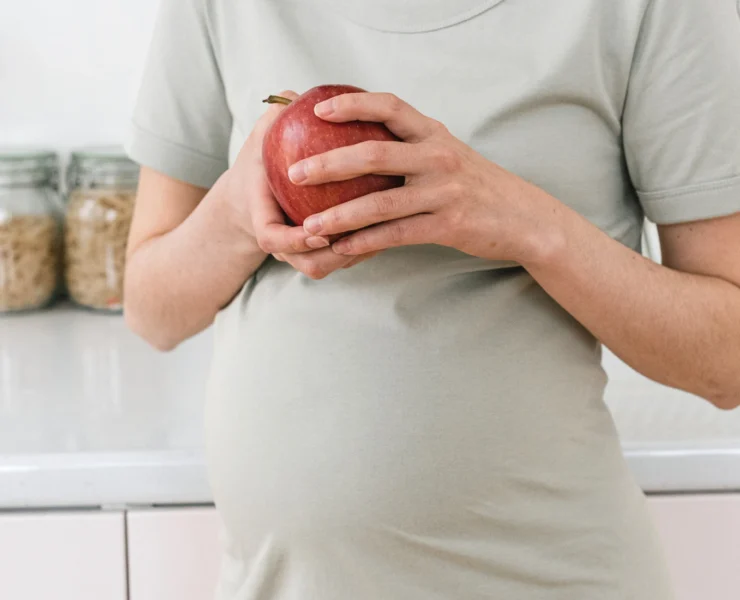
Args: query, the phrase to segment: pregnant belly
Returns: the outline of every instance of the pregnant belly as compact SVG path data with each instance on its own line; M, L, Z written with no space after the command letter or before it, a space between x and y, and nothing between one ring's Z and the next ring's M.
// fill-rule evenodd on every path
M357 274L357 281L328 280L316 286L286 270L267 274L219 317L207 404L207 457L211 487L235 556L251 565L248 573L261 578L258 556L271 555L283 569L336 575L335 566L353 556L362 576L390 585L403 564L420 575L398 592L373 594L367 597L408 598L407 589L451 590L438 597L460 597L454 590L463 569L465 581L478 575L485 597L534 597L532 584L547 596L567 578L588 587L594 580L607 581L618 556L645 556L639 531L626 542L625 525L646 518L642 499L625 468L613 423L602 399L604 380L597 343L523 274L437 277L427 286L379 277L369 284ZM578 595L563 587L564 598L605 597L600 586ZM335 597L362 597L350 591ZM496 581L515 585L496 589ZM445 572L445 583L433 576Z
M218 348L212 369L207 410L207 447L210 477L215 499L228 526L256 539L281 532L377 526L415 530L458 517L463 512L493 501L505 504L525 489L538 485L572 494L589 473L599 480L609 476L609 468L595 467L595 457L609 455L608 462L621 461L612 422L600 398L601 376L598 369L585 368L576 361L563 361L558 370L534 370L525 378L506 375L517 372L521 358L492 345L491 352L459 348L454 353L423 345L407 346L402 338L368 346L336 343L330 349L302 351L308 341L298 333L293 339L284 332L278 341L249 345L247 335L233 335Z
M459 257L419 257L410 271L406 253L386 268L381 260L366 273L351 273L316 284L288 269L272 268L246 290L218 319L207 409L207 446L211 483L222 515L250 531L286 528L355 526L373 522L395 526L443 520L453 509L500 497L518 480L524 487L536 481L559 490L592 470L587 458L603 454L605 446L620 454L613 425L602 399L604 376L600 366L598 344L522 272L459 274L443 270ZM609 469L594 469L596 482Z

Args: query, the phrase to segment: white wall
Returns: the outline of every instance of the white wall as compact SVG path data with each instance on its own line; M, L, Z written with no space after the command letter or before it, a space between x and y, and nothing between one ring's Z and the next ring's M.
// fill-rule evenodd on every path
M123 142L146 54L158 3L157 0L0 0L0 145L41 145L67 150L74 146L94 144L119 144Z

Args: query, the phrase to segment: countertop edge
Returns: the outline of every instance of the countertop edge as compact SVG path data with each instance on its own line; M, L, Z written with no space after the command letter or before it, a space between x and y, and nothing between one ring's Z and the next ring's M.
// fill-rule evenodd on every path
M643 491L648 494L691 493L719 493L740 492L740 447L704 448L691 449L672 447L643 447L635 445L624 445L624 453L626 461L636 481Z
M128 507L159 505L172 506L212 504L213 500L208 481L204 456L199 451L162 451L73 455L22 455L0 458L0 510L71 508L101 508L122 509ZM638 485L648 494L740 492L740 447L688 449L672 447L647 447L625 444L624 451L626 461Z
M212 500L203 455L194 451L167 451L161 452L86 454L82 456L68 455L39 455L17 456L0 459L0 510L51 508L116 508L145 505L178 505L211 504Z

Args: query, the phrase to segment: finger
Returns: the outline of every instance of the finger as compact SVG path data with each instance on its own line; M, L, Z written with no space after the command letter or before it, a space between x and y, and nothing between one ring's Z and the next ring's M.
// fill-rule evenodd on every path
M423 214L392 221L371 227L341 239L332 246L333 251L344 256L356 256L374 252L394 247L432 243L434 239L434 228L435 220L433 216L428 214Z
M323 279L335 271L348 265L353 259L353 257L337 255L331 248L326 248L309 253L297 254L288 254L284 255L286 261L296 269L312 279L317 280Z
M297 230L301 228L291 228L285 224L285 218L279 206L270 193L264 190L251 208L253 224L258 244L262 251L271 254L289 251L294 252L309 251L306 241L310 235L305 232L302 236Z
M262 251L269 254L308 252L318 248L327 247L330 241L325 237L315 236L306 232L302 227L293 227L285 224L285 218L274 199L270 197L257 202L252 209L252 215L257 243Z
M281 262L286 262L285 256L283 254L279 253L275 254L273 254L273 258L278 261Z
M366 93L346 93L317 104L314 110L316 115L325 120L335 122L361 121L382 122L397 136L407 141L418 141L428 138L443 128L437 121L426 116L393 94L385 93Z
M292 183L299 185L313 185L335 181L344 181L368 174L391 175L411 175L420 174L430 170L437 164L441 150L435 146L415 145L399 142L368 141L331 150L297 162L290 167L288 173Z
M353 267L374 257L381 253L378 251L356 257L346 265L341 268L346 269Z
M263 252L270 254L292 252L290 253L305 252L330 245L327 238L314 236L308 233L301 227L292 227L285 224L285 216L274 198L266 188L251 208L253 224L258 245Z
M447 198L453 197L446 186L425 186L408 184L403 187L373 193L336 206L306 219L303 225L304 229L314 235L330 236L330 235L359 230L376 224L422 213L432 212Z
M257 242L261 250L266 253L304 253L329 246L329 240L324 237L310 235L301 227L293 227L282 224L273 223L260 227L256 227Z

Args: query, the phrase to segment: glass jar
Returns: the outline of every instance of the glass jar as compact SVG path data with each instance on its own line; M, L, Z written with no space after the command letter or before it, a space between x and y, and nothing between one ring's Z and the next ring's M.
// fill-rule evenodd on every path
M70 298L79 305L102 311L121 312L123 305L123 286L127 240L132 219L140 168L119 149L96 148L73 153L67 175L69 197L66 212L65 245L65 282Z
M0 149L0 314L46 307L55 297L60 288L62 259L61 216L61 206L58 191L58 156L53 152L32 150Z

